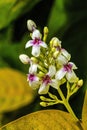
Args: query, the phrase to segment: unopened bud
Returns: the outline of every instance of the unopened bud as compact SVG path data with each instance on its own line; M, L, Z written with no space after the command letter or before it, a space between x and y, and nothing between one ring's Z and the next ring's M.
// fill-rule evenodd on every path
M37 58L33 57L31 57L31 59L34 63L38 63L38 62Z
M20 61L24 64L28 64L30 61L29 57L27 55L23 54L22 53L19 57Z
M52 94L53 93L48 92L48 94L52 99L57 100L58 99L57 96Z
M44 27L44 34L46 34L47 36L48 32L49 32L47 27Z
M40 99L43 101L47 100L46 99L44 96L40 96Z
M39 77L43 77L44 75L45 74L41 71L39 71L38 75Z
M40 102L40 105L44 107L48 106L47 105L47 103L45 102Z
M58 38L54 37L53 37L50 42L51 46L54 47L61 47L61 42Z
M36 28L37 27L34 21L30 20L27 20L27 27L29 31L33 32Z
M44 100L47 105L49 103L47 102L52 102L52 99L44 97L45 96L40 96L40 98L43 102Z
M44 33L43 40L45 43L48 35L48 28L46 27L44 27Z
M77 85L80 87L83 85L83 80L82 79L78 81Z

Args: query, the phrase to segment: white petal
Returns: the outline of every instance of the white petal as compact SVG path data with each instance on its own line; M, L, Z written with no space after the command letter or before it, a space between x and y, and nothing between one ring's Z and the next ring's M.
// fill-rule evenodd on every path
M25 48L27 48L33 45L33 40L30 40L26 43Z
M67 63L68 61L64 56L60 54L57 59L58 60L58 64L63 65Z
M67 72L63 70L65 69L61 68L58 72L57 70L56 77L56 79L60 80L64 77Z
M30 87L32 87L34 89L38 88L40 83L39 78L36 76L35 75L33 80L34 81L32 81L28 79Z
M56 71L56 70L55 66L51 65L50 64L48 75L52 77L55 75Z
M67 59L69 61L71 57L71 55L64 49L62 49L61 52Z
M40 31L36 29L35 29L32 34L32 39L36 39L34 38L40 39L41 37Z
M29 82L29 86L33 88L31 89L35 89L39 88L39 81L32 81L34 82Z
M72 62L70 62L68 63L72 65L72 69L77 69L76 65Z
M40 88L38 92L40 94L47 94L49 90L49 85L45 86L47 85L44 83L40 86Z
M36 73L37 71L37 64L32 64L31 62L31 65L29 69L29 73Z
M25 64L28 64L30 61L29 57L25 54L21 54L19 57L20 61Z
M35 44L32 48L32 55L36 57L38 57L40 54L40 46L38 46L36 45L35 47Z
M67 80L72 83L75 82L79 81L78 80L78 78L74 72L75 71L70 71L72 72L68 72L66 75Z
M50 80L53 82L49 85L52 85L50 86L56 89L58 89L58 88L60 85L60 81L59 81L55 79Z
M41 46L45 48L47 48L47 44L45 42L41 42L40 45Z

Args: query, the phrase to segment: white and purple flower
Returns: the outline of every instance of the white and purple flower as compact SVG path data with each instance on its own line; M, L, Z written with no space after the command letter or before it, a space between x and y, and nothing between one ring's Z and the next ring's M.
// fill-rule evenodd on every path
M37 27L35 23L31 20L28 20L27 23L28 30L31 31L31 37L32 39L27 42L25 46L25 48L33 47L32 48L32 52L30 53L34 56L30 58L25 54L21 54L19 57L22 63L27 64L29 64L29 71L27 75L27 81L29 82L29 86L33 88L31 89L38 89L38 93L41 94L47 94L49 91L50 86L58 90L59 86L63 84L68 81L68 82L73 83L74 83L78 82L78 78L73 70L78 68L76 66L73 62L69 62L71 57L71 55L61 46L61 42L58 38L54 37L52 38L47 47L47 45L45 42L47 37L48 31L48 29L44 29L43 37L43 41L42 39L41 41L42 35L38 29L36 29ZM42 49L41 47L46 48L42 50L40 49ZM41 55L40 56L40 57L37 56Z
M45 48L47 48L47 44L45 42L41 41L41 35L39 31L40 30L35 29L32 34L32 39L34 40L30 40L26 43L25 48L31 47L32 45L32 55L36 57L38 57L40 54L40 48L41 46Z
M33 88L31 89L37 89L39 86L39 79L35 74L31 73L30 72L27 76L27 81L29 81L29 86Z
M41 85L38 92L40 94L47 94L49 90L49 88L50 86L56 89L58 89L59 83L56 79L53 79L54 75L55 77L56 70L55 66L51 65L49 68L49 72L43 77Z
M65 75L66 77L66 78L69 82L74 83L72 82L77 82L78 80L78 78L73 70L78 68L76 66L74 63L70 62L68 62L68 63L63 65L57 72L56 75L56 79L61 80Z
M27 81L29 81L30 88L31 86L33 89L37 89L39 86L39 77L37 75L37 64L36 64L31 61L30 64L29 70L29 74L27 74Z

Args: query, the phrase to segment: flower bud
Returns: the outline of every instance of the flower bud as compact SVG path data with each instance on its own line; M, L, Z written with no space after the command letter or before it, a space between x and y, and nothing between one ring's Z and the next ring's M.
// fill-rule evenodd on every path
M61 49L61 42L58 38L54 37L53 37L50 42L51 46L54 47L60 47Z
M27 55L23 54L22 53L19 57L20 61L24 64L28 64L30 61L29 57Z
M43 101L47 100L46 99L44 96L40 96L40 99Z
M45 74L41 71L39 71L38 75L39 77L43 77L44 75Z
M40 102L40 105L44 107L48 106L47 105L47 103L45 102Z
M27 20L27 26L28 30L32 32L36 29L36 25L34 21L30 20Z
M47 36L48 32L48 28L46 27L44 27L44 34L46 34Z
M83 85L83 80L82 79L78 81L77 85L80 87Z
M45 43L48 35L48 28L46 27L44 27L44 33L43 40Z
M38 59L34 57L31 57L32 62L37 63L38 63Z

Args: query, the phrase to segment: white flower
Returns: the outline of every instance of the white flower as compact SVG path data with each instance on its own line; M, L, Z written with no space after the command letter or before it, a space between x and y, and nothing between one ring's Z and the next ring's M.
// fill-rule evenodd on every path
M70 62L64 65L63 66L60 70L57 71L56 75L56 79L61 80L65 75L67 79L67 80L72 83L73 82L77 82L78 78L74 72L73 69L77 69L77 68L74 63Z
M29 81L30 88L31 86L34 90L35 89L39 87L39 77L37 75L37 67L38 65L31 60L30 62L29 73L27 76L27 81Z
M33 89L37 89L39 86L39 79L35 74L29 73L27 79L27 81L29 81L30 88L31 86Z
M53 79L52 79L56 72L55 66L51 65L49 68L49 72L43 77L41 86L40 87L38 93L41 94L47 94L49 90L50 85L51 86L56 89L57 89L58 85L58 84L57 80Z
M26 54L23 54L19 55L19 57L20 61L24 64L26 64L30 63L30 59Z
M39 31L40 30L37 30L35 29L32 34L32 39L34 40L30 40L26 43L25 48L31 47L32 45L32 55L36 57L38 57L40 54L40 46L45 47L43 48L47 48L47 44L45 42L41 41L41 35Z

